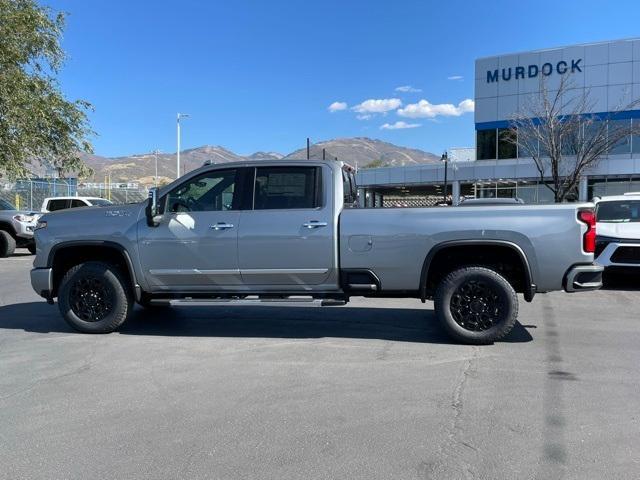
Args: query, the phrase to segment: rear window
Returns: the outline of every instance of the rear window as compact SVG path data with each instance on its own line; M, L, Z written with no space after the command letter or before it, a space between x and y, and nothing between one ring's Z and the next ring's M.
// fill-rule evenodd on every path
M97 199L90 199L88 200L89 204L93 205L94 206L106 206L114 204L109 200L96 198Z
M320 189L319 185L320 177L318 167L266 167L257 169L254 196L254 206L255 210L264 209L308 209L320 206L319 195Z
M69 200L65 199L53 199L48 202L47 210L51 211L51 212L63 209L69 208Z
M640 200L622 201L607 201L598 203L596 211L596 217L598 222L611 223L619 223L640 222Z

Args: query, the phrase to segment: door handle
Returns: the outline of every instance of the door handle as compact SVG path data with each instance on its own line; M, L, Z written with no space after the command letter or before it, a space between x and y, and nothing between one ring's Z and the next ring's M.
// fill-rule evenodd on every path
M234 228L234 226L235 225L222 222L217 222L219 223L210 226L211 229L216 230L224 230Z
M328 223L326 222L321 222L313 220L311 221L303 224L303 227L305 227L309 229L312 229L320 227L324 227L328 225Z

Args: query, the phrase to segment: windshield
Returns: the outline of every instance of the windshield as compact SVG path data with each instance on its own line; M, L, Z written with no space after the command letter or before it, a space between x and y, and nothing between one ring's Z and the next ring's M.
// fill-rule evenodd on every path
M597 222L616 223L640 222L640 200L626 201L623 200L619 201L610 201L598 203L596 214Z
M110 201L105 199L89 199L88 201L91 205L96 206L105 206L114 204Z
M0 199L0 210L15 210L15 207L10 203L4 200Z

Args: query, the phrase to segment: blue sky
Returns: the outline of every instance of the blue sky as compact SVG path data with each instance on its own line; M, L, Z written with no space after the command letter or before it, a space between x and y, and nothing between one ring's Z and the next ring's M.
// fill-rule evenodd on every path
M175 112L192 114L184 123L182 146L188 148L207 144L222 145L242 155L262 150L286 153L303 146L308 135L313 142L336 137L366 136L438 153L451 146L472 146L474 142L473 114L468 99L473 99L474 61L477 57L578 43L639 36L640 5L635 1L401 1L241 1L50 0L41 3L69 13L63 45L70 57L59 78L68 98L83 98L93 103L92 124L98 135L94 140L96 154L111 156L147 152L157 148L164 152L175 152ZM327 108L334 102L345 102L347 107L332 113ZM401 86L410 86L412 91L396 91Z

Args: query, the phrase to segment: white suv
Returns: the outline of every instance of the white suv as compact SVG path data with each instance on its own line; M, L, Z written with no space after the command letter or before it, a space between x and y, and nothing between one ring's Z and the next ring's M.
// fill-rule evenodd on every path
M42 205L41 210L44 213L71 208L90 206L102 206L111 205L112 201L97 197L81 197L69 196L67 197L53 197L45 198Z
M640 268L640 192L631 192L623 195L603 197L595 200L596 206L597 235L596 244L596 262L606 267Z

